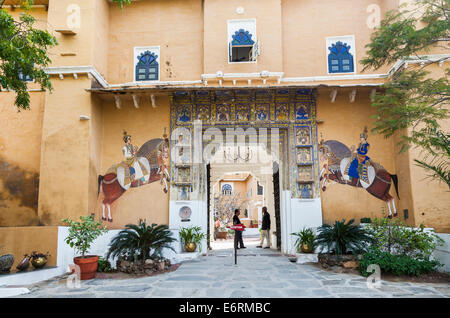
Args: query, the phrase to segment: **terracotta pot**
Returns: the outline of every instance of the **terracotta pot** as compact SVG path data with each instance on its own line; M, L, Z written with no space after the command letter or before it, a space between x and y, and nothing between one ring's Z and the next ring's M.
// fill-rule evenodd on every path
M80 268L80 279L82 280L86 280L95 278L98 266L98 264L99 256L91 255L89 255L84 257L76 257L73 259L75 264L79 266Z
M226 239L227 237L227 232L218 232L217 234L217 238L220 239Z
M195 252L195 251L197 247L196 243L192 242L188 242L190 243L186 243L184 247L185 247L186 252Z
M313 251L313 249L307 244L302 244L301 247L301 251L304 253L312 253Z

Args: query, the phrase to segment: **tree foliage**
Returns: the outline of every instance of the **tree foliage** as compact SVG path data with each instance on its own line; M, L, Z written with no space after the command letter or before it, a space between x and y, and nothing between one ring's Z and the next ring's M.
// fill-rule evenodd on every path
M448 110L450 94L448 77L450 73L450 69L446 69L442 76L438 78L431 77L427 67L443 62L447 57L432 59L425 55L432 47L445 49L447 54L449 49L441 43L450 39L450 22L449 18L450 2L446 0L424 0L417 1L415 7L408 9L401 6L399 10L389 11L380 26L371 36L371 42L367 46L367 56L361 60L365 70L369 68L378 69L384 65L393 63L403 59L418 59L420 63L415 63L407 69L401 68L395 71L391 80L383 85L381 92L377 92L373 97L372 106L377 109L378 114L374 116L375 120L373 131L382 134L387 138L398 132L402 134L400 144L400 151L404 151L411 146L420 147L422 151L423 160L415 160L417 164L427 170L430 177L443 181L450 187L450 170L448 133L442 130L440 122L449 118Z
M22 79L29 78L40 84L42 90L46 89L51 90L52 88L49 75L45 73L44 69L51 61L46 51L51 47L57 44L56 38L47 31L34 28L36 19L28 13L34 0L25 0L21 1L21 7L24 11L18 20L14 20L12 16L3 8L6 0L0 0L0 90L10 90L16 92L15 104L19 110L24 109L28 109L30 105L30 97L27 88L27 82Z

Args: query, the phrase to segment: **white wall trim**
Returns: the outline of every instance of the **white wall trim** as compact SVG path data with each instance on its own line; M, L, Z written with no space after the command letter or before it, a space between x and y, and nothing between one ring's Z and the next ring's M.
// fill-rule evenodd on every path
M45 68L46 73L52 75L79 74L90 74L104 89L113 88L130 88L134 87L138 88L179 85L184 85L207 84L207 80L212 79L222 80L243 79L265 79L276 78L279 83L301 83L327 81L358 80L371 79L382 79L389 78L403 66L410 64L425 63L430 63L439 61L446 62L450 62L450 54L434 54L430 55L421 55L418 57L411 57L398 61L391 67L387 73L375 74L361 74L339 75L299 77L288 77L284 78L284 72L274 72L264 71L257 73L223 73L219 71L213 74L201 74L201 80L167 81L157 81L149 83L147 82L141 83L131 82L119 84L109 84L97 70L94 66L71 66L49 67ZM379 86L383 83L359 83L357 84L343 84L338 86L344 87L347 86Z

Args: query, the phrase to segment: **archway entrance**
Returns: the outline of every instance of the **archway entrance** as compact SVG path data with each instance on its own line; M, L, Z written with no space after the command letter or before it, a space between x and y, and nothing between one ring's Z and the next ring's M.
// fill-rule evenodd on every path
M169 211L169 226L175 233L181 228L191 226L200 226L203 232L213 238L214 230L210 225L215 221L210 208L214 199L210 184L214 184L226 173L246 172L262 182L266 179L265 197L272 218L271 231L277 233L276 245L284 253L292 253L294 239L289 234L305 226L317 226L322 224L320 193L318 186L319 169L317 151L318 145L315 100L315 90L305 89L277 88L278 89L203 89L173 92L170 97L171 105L171 140L170 171L171 177ZM207 239L202 246L203 252L207 247ZM245 222L252 222L251 218Z

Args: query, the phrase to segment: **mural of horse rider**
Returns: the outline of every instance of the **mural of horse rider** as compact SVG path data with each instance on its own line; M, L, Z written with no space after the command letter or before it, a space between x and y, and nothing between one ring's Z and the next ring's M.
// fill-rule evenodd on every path
M365 127L363 132L360 136L360 143L356 151L353 152L357 156L353 156L353 160L351 162L346 168L345 172L350 178L350 184L355 186L360 177L364 182L369 183L367 172L368 167L370 163L370 159L367 155L370 145L367 141L367 127Z
M144 143L139 149L131 144L131 136L124 131L123 141L126 143L122 150L125 160L117 164L112 165L105 174L98 176L98 195L103 191L102 210L102 220L113 222L111 211L111 204L124 194L127 191L133 188L144 186L156 181L160 181L164 185L163 192L168 193L168 182L170 182L170 175L168 171L169 161L169 142L164 129L163 138L159 138L151 139ZM105 208L108 212L108 217L105 216Z

